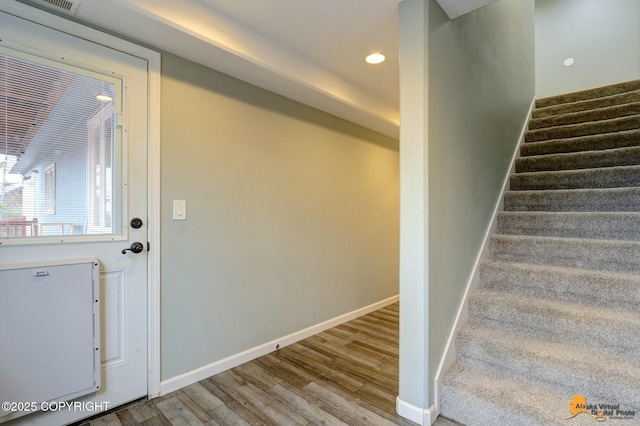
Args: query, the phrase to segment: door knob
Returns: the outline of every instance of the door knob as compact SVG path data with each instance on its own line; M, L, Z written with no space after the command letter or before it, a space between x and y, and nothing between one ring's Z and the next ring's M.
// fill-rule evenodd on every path
M122 250L122 254L126 254L127 251L130 251L134 253L140 253L143 251L144 247L142 243L138 242L135 242L131 244L130 248L124 249Z

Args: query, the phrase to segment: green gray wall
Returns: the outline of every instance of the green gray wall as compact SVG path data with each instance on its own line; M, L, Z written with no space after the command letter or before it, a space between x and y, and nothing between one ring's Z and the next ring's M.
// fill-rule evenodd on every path
M397 141L167 53L162 58L162 364L162 380L168 379L397 294L398 290L399 167ZM187 200L187 221L172 221L172 202L175 198Z
M606 85L640 78L640 0L536 0L536 97L544 97ZM572 67L565 67L562 62L569 57L576 59Z
M534 0L503 0L451 21L446 16L435 0L428 1L428 10L419 10L424 7L421 0L405 0L401 4L401 74L415 66L413 57L427 57L423 70L425 88L419 90L401 82L401 95L417 90L424 93L424 106L417 102L415 109L424 109L422 120L407 123L404 118L413 105L401 104L401 174L406 175L405 166L422 168L423 189L414 195L401 179L401 206L405 206L405 197L424 196L426 209L423 219L425 230L424 287L426 292L424 310L427 315L401 313L400 382L400 399L418 407L429 408L434 402L434 379L464 293L479 254L505 179L534 95ZM403 352L421 348L403 337L422 327L428 345L423 359L413 366L404 363L411 358L403 356ZM405 293L414 294L420 291L418 280L403 281L405 246L401 244L401 304ZM416 32L413 44L402 42L411 39L402 25L415 26L415 16L423 16L426 29ZM417 165L404 155L402 150L416 149L421 145L424 151L422 164ZM401 236L418 226L401 220ZM417 377L412 371L426 370L424 377ZM415 392L421 381L423 388L417 398Z
M429 33L429 194L429 369L432 373L438 368L461 298L471 275L498 199L534 95L534 0L503 0L452 21L448 20L435 1L431 2Z

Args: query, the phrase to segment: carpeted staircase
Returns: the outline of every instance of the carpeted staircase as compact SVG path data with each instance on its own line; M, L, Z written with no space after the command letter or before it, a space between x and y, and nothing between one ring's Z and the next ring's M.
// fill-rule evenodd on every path
M490 236L488 259L480 265L480 288L469 297L469 321L458 334L456 342L457 361L443 379L440 391L440 414L466 425L570 425L597 424L595 419L584 412L567 421L572 395L584 395L588 404L619 404L621 409L636 411L633 420L608 417L606 424L640 425L640 84L639 80L620 84L538 100L510 182L510 190L504 194L504 210L498 214L498 232Z

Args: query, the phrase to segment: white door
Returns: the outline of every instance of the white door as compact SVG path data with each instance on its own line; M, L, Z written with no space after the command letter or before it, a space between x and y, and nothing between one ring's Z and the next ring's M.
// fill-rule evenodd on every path
M95 393L78 400L103 404L83 404L81 408L22 416L18 423L37 424L62 424L97 414L93 409L110 408L147 395L147 244L148 128L147 62L115 50L0 12L0 81L0 112L5 116L0 122L0 264L43 262L92 257L100 261L102 387ZM135 242L142 242L143 252L124 251ZM42 348L42 363L55 363L47 357L47 348ZM134 218L141 218L142 226L135 229L129 222ZM0 423L17 417L11 414L0 418ZM77 92L86 101L78 101L70 92Z

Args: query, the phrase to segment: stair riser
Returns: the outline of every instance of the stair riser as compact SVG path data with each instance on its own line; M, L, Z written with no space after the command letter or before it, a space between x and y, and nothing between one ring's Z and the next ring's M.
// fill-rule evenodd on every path
M640 189L636 188L589 190L537 191L527 192L509 191L504 194L504 211L541 211L564 212L576 212L627 211L631 212L640 211Z
M637 332L640 327L640 318L636 315L632 318L623 315L614 320L609 317L600 317L595 320L592 315L580 315L573 312L569 313L559 310L533 304L539 299L529 299L516 302L512 299L474 294L469 299L469 321L475 324L521 334L537 339L581 347L590 350L600 351L611 355L640 361L640 336Z
M640 131L635 130L622 132L581 137L570 139L563 139L526 143L521 146L520 153L521 157L552 154L602 150L636 146L640 146Z
M521 157L516 160L516 173L520 173L546 171L556 171L623 166L640 165L640 146L636 147L609 150L584 152L567 154L544 155L528 157Z
M640 276L633 274L611 274L565 268L549 268L545 266L526 264L485 262L480 265L479 271L481 287L490 290L517 294L528 297L544 298L572 303L577 303L606 308L621 309L640 313Z
M606 97L593 99L543 108L536 108L532 113L532 118L542 118L552 116L591 110L600 108L604 108L634 102L640 102L640 90L636 91L623 93Z
M636 187L640 186L640 166L625 166L623 167L613 167L597 169L572 170L568 171L551 172L517 173L511 175L510 184L510 190L544 190L567 189L596 188L607 188Z
M610 133L636 129L640 128L640 116L636 116L626 117L618 119L572 125L562 126L545 129L533 130L527 131L525 135L525 142L532 142L556 139L571 138L607 133Z
M499 213L497 218L498 230L499 234L541 236L574 238L623 240L636 241L640 240L640 215L623 213L577 214L558 214L542 212L538 214L524 214Z
M621 371L616 371L606 364L606 356L597 357L603 364L586 363L586 358L565 356L561 357L545 354L531 354L524 348L511 347L507 343L489 339L485 340L476 338L471 334L462 334L456 346L458 361L471 366L509 380L519 380L553 393L572 395L579 389L582 394L588 394L597 401L607 401L611 400L628 401L631 410L640 408L640 377L636 368L631 365L627 366L633 370L633 378ZM578 364L582 368L575 368Z
M630 103L630 104L614 106L590 111L578 112L540 118L535 118L529 121L529 130L533 130L566 125L585 123L595 121L607 120L640 114L640 103Z
M440 414L468 426L521 425L549 426L554 425L567 425L568 407L571 395L563 395L550 392L521 383L507 380L480 372L472 367L456 363L445 379L439 392L440 406ZM594 421L591 417L571 419L571 425L592 425ZM587 401L594 401L588 394Z
M640 90L640 81L636 80L612 85L576 92L550 97L536 100L536 108L544 108L550 106L582 101L592 99L614 95L637 90Z
M524 263L543 264L591 269L598 269L610 271L629 273L640 273L640 242L623 242L600 240L560 239L494 235L490 237L489 246L490 259Z
M441 392L442 407L440 411L441 416L454 420L462 425L507 425L530 426L540 426L539 422L525 414L523 414L514 409L510 411L501 406L489 404L478 396L460 391L456 388L444 387Z

